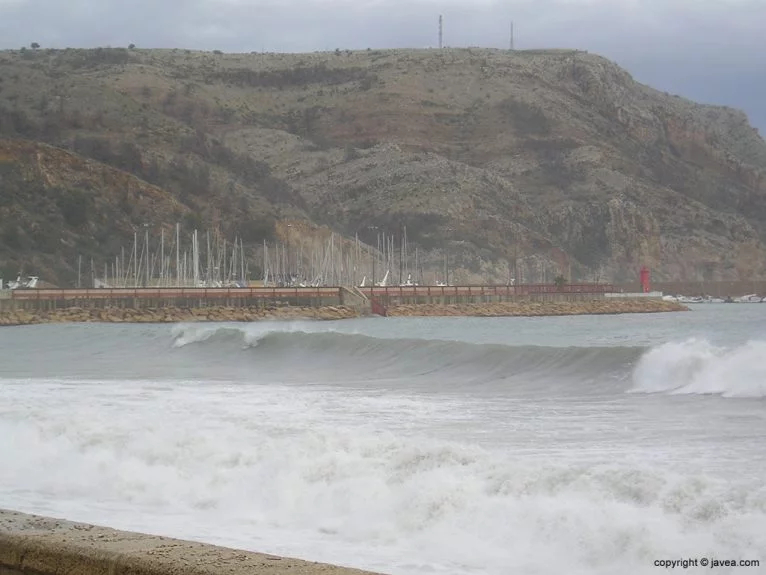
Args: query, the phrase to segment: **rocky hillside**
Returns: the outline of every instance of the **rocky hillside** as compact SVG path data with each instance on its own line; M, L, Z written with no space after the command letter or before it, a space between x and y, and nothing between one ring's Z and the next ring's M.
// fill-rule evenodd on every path
M78 256L98 267L132 242L133 230L149 227L220 228L225 236L243 238L256 271L262 242L286 241L285 222L305 222L292 228L291 249L320 227L374 244L382 231L399 237L406 225L410 254L417 246L424 273L451 268L453 281L550 280L560 273L574 280L634 280L642 263L650 266L656 279L742 279L766 276L766 144L740 111L700 105L635 83L628 73L603 58L580 52L552 51L508 52L472 49L316 53L295 55L211 53L104 48L93 50L27 50L0 53L0 277L9 277L22 268L63 284L74 281Z

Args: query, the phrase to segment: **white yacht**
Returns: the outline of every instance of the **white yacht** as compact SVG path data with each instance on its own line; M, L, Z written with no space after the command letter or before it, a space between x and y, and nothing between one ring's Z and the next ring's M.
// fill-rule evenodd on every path
M765 298L761 297L756 294L748 294L734 300L738 303L758 303L763 302Z
M18 289L36 289L38 285L39 281L39 277L35 276L29 276L23 281L20 274L16 280L8 282L7 289L13 290Z

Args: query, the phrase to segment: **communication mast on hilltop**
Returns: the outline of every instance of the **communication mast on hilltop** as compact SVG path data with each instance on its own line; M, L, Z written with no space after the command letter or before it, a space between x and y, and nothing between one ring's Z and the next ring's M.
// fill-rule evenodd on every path
M510 26L510 50L513 51L514 49L514 25L513 21L511 21Z
M438 39L438 43L439 49L442 49L443 45L443 16L439 14L439 22Z

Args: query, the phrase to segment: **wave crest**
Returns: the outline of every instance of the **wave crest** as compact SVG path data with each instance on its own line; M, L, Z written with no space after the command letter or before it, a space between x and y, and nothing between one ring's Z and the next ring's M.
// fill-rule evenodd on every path
M586 380L591 381L605 374L620 373L625 378L643 350L639 347L563 347L523 346L492 343L473 343L455 340L378 337L367 334L344 331L310 322L237 326L225 325L183 325L174 327L174 348L198 346L218 355L246 350L257 357L260 363L300 360L302 367L320 364L338 367L342 364L345 373L360 373L407 377L439 375L442 386L452 381L457 384L469 384L521 377L538 380L543 377Z
M651 349L641 357L633 372L634 392L684 394L715 394L731 398L766 398L766 341L750 341L740 346L729 348L715 346L706 340L690 339L682 342L670 342Z
M316 322L299 322L288 322L253 324L242 326L227 324L177 324L172 327L173 347L180 348L194 344L208 343L240 343L246 346L256 345L261 339L270 335L282 333L298 333L302 334L317 333L342 333L329 327L322 327Z

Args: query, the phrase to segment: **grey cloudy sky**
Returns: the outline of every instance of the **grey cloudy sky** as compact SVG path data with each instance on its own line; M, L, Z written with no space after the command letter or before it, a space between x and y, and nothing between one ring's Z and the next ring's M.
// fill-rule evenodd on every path
M663 90L708 103L725 104L745 110L764 136L766 131L766 0L263 0L0 0L0 48L16 48L34 41L46 47L125 46L132 42L141 47L172 47L232 51L297 51L436 46L438 14L445 17L445 44L455 46L508 47L510 20L515 22L516 48L562 47L583 49L609 57L628 69L636 79Z

